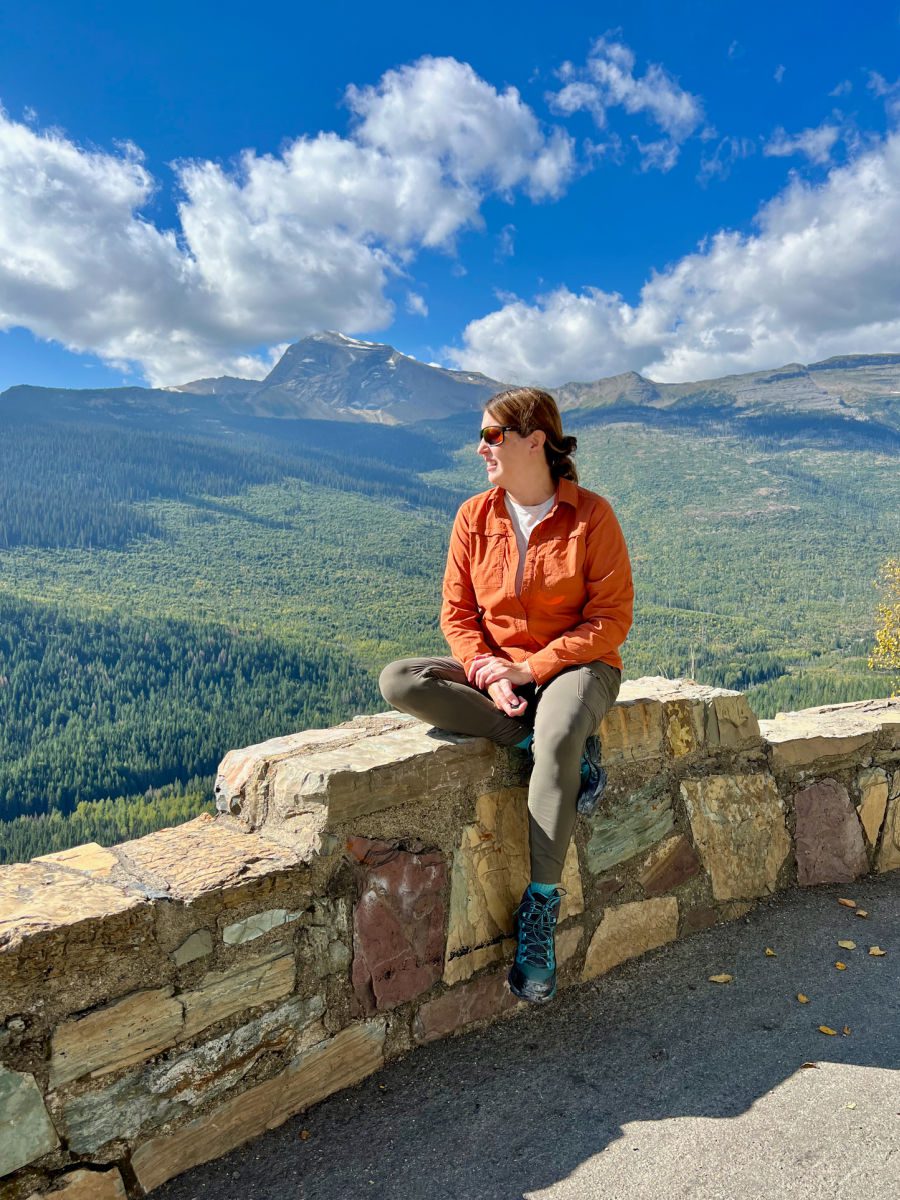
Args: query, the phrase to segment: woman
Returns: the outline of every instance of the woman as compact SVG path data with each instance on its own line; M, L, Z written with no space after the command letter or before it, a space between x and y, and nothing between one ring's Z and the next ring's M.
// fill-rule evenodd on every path
M483 416L478 452L484 461L490 489L463 503L453 525L443 587L441 626L453 657L407 659L387 665L380 678L381 693L391 705L441 728L531 750L533 761L528 800L532 878L516 911L517 952L508 980L514 995L538 1003L552 999L556 989L554 930L563 893L558 886L577 811L593 811L604 781L595 733L620 688L622 662L618 653L632 622L633 589L627 547L611 505L602 497L579 487L572 457L577 439L564 436L557 404L549 394L536 388L516 388L493 396Z

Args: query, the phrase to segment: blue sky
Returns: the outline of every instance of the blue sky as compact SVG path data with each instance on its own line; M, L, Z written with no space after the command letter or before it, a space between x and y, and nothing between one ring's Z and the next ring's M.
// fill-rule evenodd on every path
M321 327L390 342L408 354L509 380L556 383L638 369L658 379L700 378L853 352L897 351L900 338L900 2L868 4L852 19L845 3L691 3L458 3L433 10L420 4L257 5L72 3L32 2L0 10L0 389L16 383L74 386L180 382L210 373L263 374L285 344Z

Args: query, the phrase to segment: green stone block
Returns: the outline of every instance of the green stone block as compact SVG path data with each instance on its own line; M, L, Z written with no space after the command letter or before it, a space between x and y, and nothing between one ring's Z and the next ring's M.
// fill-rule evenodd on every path
M637 791L616 799L591 820L591 835L585 850L588 869L595 875L601 874L647 850L673 831L674 825L671 798L664 780L654 780Z
M56 1132L45 1107L41 1093L32 1075L12 1071L0 1066L0 1176L4 1176L55 1149L60 1144Z

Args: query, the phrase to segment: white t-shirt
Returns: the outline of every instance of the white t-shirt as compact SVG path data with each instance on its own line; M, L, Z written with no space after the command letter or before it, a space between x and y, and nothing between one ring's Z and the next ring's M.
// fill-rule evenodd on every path
M505 497L505 504L515 532L519 555L516 575L515 588L516 596L520 594L524 573L526 553L532 531L549 513L556 501L555 494L545 501L537 505L529 506L518 505L507 493Z

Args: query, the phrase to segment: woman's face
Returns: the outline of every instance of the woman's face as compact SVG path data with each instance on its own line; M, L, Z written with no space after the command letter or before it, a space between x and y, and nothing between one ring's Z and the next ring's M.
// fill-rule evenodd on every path
M502 444L495 446L488 445L483 439L479 440L477 451L485 463L488 481L491 486L500 486L514 493L518 487L534 480L536 474L546 470L546 459L543 450L544 434L540 430L523 437L515 431L505 432ZM485 410L482 416L482 427L504 424L489 411Z

